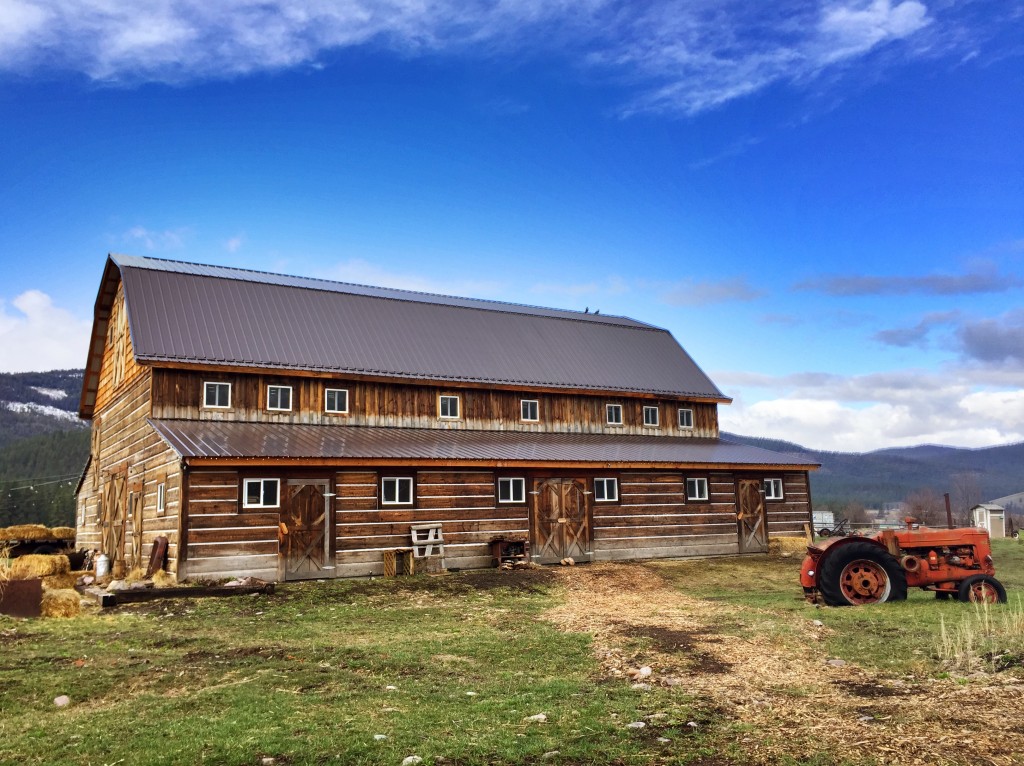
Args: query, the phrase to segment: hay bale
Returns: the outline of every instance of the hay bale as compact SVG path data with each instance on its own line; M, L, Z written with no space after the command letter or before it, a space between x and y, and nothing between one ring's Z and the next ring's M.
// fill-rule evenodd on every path
M178 584L176 575L163 570L159 570L153 575L152 579L155 587L159 588L176 587Z
M0 529L0 540L23 540L27 541L52 539L51 530L44 525L38 524L24 524L7 527Z
M53 555L31 554L13 559L10 563L10 578L20 580L66 574L70 572L70 565L67 555Z
M60 526L51 528L50 532L53 538L59 540L74 540L76 537L76 529L73 527L68 527Z
M77 616L81 610L80 595L74 589L44 589L41 604L41 617L61 617L65 618Z
M777 537L771 538L770 542L773 546L777 545L777 551L780 553L802 553L806 551L807 545L807 540L802 536L797 537Z
M73 589L76 584L80 573L67 572L43 577L43 586L52 590Z
M147 580L146 573L146 569L139 567L137 567L130 570L124 579L130 584L138 582L142 582Z

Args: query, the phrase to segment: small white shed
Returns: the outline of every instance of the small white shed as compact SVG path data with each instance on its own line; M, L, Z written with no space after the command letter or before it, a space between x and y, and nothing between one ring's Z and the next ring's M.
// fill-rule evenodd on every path
M974 506L971 510L973 525L987 529L991 538L1005 538L1005 512L1003 507L995 504L986 503Z

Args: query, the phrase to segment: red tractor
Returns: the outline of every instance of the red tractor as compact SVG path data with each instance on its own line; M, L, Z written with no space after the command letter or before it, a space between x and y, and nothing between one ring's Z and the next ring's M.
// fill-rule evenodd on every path
M914 519L907 518L905 530L886 530L870 537L853 536L831 539L819 545L809 545L800 578L806 597L813 602L820 600L831 606L859 605L906 599L908 587L917 587L934 592L939 600L954 597L964 602L975 601L1002 603L1006 601L1005 587L995 578L988 531L979 528L933 529L917 527Z

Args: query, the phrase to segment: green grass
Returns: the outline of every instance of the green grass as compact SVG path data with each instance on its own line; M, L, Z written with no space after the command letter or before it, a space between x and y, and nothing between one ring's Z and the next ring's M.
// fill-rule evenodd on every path
M671 562L651 564L689 595L749 607L719 626L722 631L741 634L766 633L792 645L805 641L806 621L820 620L826 629L822 644L825 654L892 674L935 675L944 672L937 647L944 620L947 627L960 621L972 612L973 606L953 601L937 601L932 593L911 588L906 601L862 607L818 608L802 600L798 577L802 556L794 555L789 557L737 558L721 559L710 562ZM995 613L1017 608L1024 593L1024 546L1015 540L997 540L992 543L997 576L1007 588L1009 604L992 608Z
M553 599L543 586L515 592L503 588L480 591L468 586L473 574L440 579L417 578L410 581L340 582L284 586L273 596L158 602L75 620L0 621L0 762L86 764L258 763L266 755L287 763L397 764L414 753L431 765L437 757L455 764L540 762L545 752L560 751L551 763L684 763L712 749L686 726L687 720L710 720L684 695L662 688L640 693L626 684L601 681L586 636L561 634L537 616ZM72 706L58 710L52 700L62 693L72 697ZM543 711L547 723L526 723L523 718ZM639 719L650 724L637 732L624 726Z

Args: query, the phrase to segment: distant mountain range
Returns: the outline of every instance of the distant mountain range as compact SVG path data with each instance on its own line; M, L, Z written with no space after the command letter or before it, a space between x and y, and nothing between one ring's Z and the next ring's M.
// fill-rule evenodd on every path
M50 524L73 524L74 515L73 492L88 457L90 431L76 416L83 378L82 370L64 370L41 373L0 373L0 526L37 521ZM811 475L813 505L860 503L869 508L903 500L916 491L929 488L939 495L952 491L956 477L970 475L981 502L1024 492L1024 443L980 449L967 449L930 445L855 453L815 451L787 441L723 433L723 438L821 462L822 468Z

